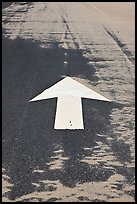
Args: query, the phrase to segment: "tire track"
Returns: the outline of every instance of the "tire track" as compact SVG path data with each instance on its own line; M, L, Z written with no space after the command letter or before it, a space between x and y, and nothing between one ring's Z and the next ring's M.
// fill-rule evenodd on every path
M122 43L113 31L110 31L104 27L104 28L106 32L116 43L121 50L125 56L131 63L135 64L135 59L131 51L130 51L125 43Z
M71 37L76 49L79 49L79 45L76 41L76 39L73 34L66 20L62 15L61 18L62 16L62 20L66 27L66 30L64 39L68 39L68 35L67 37L68 33L70 36Z

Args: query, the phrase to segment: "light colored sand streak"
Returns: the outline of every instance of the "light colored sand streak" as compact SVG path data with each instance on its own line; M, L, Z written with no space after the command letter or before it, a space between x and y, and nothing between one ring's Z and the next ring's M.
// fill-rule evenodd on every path
M56 190L52 192L47 191L43 192L36 192L20 197L22 198L16 199L16 202L23 201L23 199L27 199L33 201L33 198L36 202L38 200L37 199L41 198L43 202L48 200L49 199L54 198L58 199L56 200L62 202L68 201L69 202L75 201L73 202L80 201L80 197L83 197L83 201L94 201L99 199L99 200L111 202L117 201L124 202L134 202L133 198L121 190L117 190L117 184L122 182L126 180L123 176L116 174L110 177L107 181L103 182L92 182L81 184L77 184L75 188L64 187L58 180L54 181L44 180L46 181L41 181L44 185L45 183L45 189L48 185L53 187L57 189ZM132 190L132 187L125 185L125 189L128 191L130 187Z

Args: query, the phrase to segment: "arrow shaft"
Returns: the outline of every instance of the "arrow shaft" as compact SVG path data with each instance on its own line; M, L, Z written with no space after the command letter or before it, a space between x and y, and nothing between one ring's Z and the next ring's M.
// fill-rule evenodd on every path
M57 104L55 120L54 129L84 129L83 120L82 106L81 99L80 97L70 96L62 96L58 97Z

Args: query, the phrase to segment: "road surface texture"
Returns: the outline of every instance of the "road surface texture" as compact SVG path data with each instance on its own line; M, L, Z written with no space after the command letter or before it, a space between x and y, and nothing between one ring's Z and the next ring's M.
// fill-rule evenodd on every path
M16 202L62 202L66 201L71 202L119 202L135 202L135 181L134 177L135 143L135 133L134 77L135 70L134 25L135 16L134 6L134 2L56 2L3 2L2 17L3 32L2 39L2 96L3 152L2 156L3 162L2 168L3 174L2 178L3 182L3 201ZM68 76L101 94L112 101L111 103L86 99L82 99L82 103L84 119L84 130L55 130L54 126L57 98L33 102L29 103L30 100L35 97L43 91L55 84L67 76Z

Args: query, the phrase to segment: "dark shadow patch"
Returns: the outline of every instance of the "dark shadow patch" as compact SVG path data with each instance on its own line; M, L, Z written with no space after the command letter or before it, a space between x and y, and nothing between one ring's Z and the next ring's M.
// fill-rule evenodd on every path
M10 6L13 2L2 2L2 9L6 9L5 8Z
M117 141L114 141L112 142L111 147L113 151L117 157L122 163L125 162L129 162L131 161L130 146L123 141L121 140Z
M2 63L2 83L3 89L2 95L3 141L3 164L6 169L6 173L10 178L10 182L14 184L7 196L12 200L18 197L34 192L37 188L31 183L38 183L42 180L54 181L59 180L63 185L71 187L75 186L77 182L81 183L93 181L106 181L114 172L109 169L105 169L101 166L91 166L80 161L85 153L84 147L94 147L101 138L97 136L98 133L105 134L111 129L110 124L110 116L111 111L114 106L110 103L85 99L82 99L84 114L85 129L72 131L68 130L64 130L58 131L53 129L55 116L57 99L53 99L30 103L28 101L63 78L63 76L79 76L91 80L94 75L95 71L94 67L87 65L88 60L82 56L83 52L82 50L66 50L58 47L58 42L53 43L52 48L48 49L41 49L39 46L39 42L32 42L29 40L20 40L22 39L11 40L3 38ZM60 147L64 150L64 156L70 158L64 162L64 167L60 170L50 170L48 163L52 161L51 157L55 156L53 152ZM64 53L67 52L68 67L63 66L66 59ZM45 171L41 173L34 172L33 169L41 169ZM54 186L50 189L45 185L45 190L46 188L50 191L55 190ZM43 191L44 187L43 185L38 191Z
M121 166L117 167L116 171L118 172L116 173L123 175L128 181L131 185L134 185L135 183L135 168L133 167L125 168L124 166Z
M77 198L79 199L78 200L83 201L86 200L84 201L89 201L89 199L90 198L81 196Z
M66 59L68 63L66 67L66 74L69 76L75 76L91 80L92 81L97 81L98 79L99 78L95 77L95 69L93 65L89 65L89 63L88 65L89 59L83 57L83 50L77 50L77 51L69 49L69 50L66 51L68 55L67 55Z
M60 200L54 197L52 198L50 198L46 201L44 202L54 202L58 200Z

